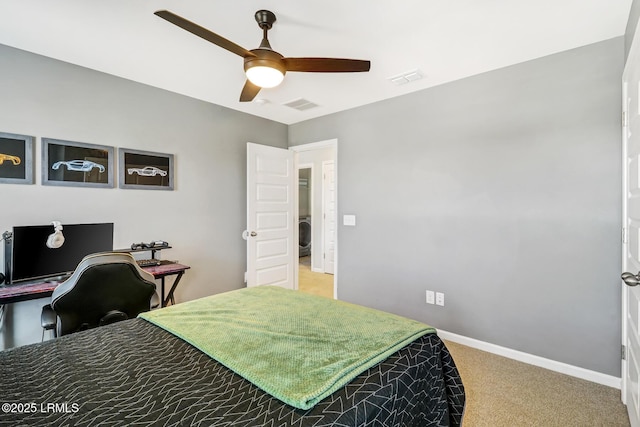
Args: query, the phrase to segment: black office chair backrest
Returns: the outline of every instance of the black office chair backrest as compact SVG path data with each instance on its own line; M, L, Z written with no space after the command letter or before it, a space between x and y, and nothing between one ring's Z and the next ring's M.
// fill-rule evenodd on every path
M53 292L51 305L57 316L57 332L59 336L129 318L134 318L141 312L149 311L152 297L155 293L154 277L140 268L129 253L100 253L87 256L80 263L70 278L58 286Z

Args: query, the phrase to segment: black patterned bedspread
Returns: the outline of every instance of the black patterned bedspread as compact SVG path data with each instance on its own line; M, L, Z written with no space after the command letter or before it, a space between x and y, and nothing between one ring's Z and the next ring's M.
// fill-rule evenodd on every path
M134 426L279 426L457 426L461 424L465 398L463 386L453 360L441 340L434 334L425 335L365 372L308 411L300 410L287 405L272 397L179 338L141 319L133 319L111 325L62 337L55 340L0 352L0 425L15 426Z

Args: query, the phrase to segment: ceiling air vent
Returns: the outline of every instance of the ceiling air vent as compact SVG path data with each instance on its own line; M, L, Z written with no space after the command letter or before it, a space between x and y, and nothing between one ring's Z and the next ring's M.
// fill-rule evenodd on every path
M299 98L292 101L286 103L282 105L284 105L297 110L302 111L318 107L318 105L308 100L301 98Z
M389 77L388 80L397 85L401 85L405 84L421 79L423 76L422 72L418 69L414 69L395 76Z

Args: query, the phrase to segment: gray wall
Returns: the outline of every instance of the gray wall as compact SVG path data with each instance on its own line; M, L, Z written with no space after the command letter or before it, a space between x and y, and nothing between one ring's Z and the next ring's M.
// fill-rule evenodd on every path
M119 78L0 45L0 131L36 136L36 185L1 184L0 232L17 225L49 224L54 219L64 223L115 222L115 248L129 247L131 243L163 239L174 247L162 253L163 257L178 260L193 267L185 274L177 293L177 301L183 301L244 286L243 275L246 265L245 243L240 236L246 224L246 142L286 147L288 126ZM175 191L164 191L54 187L41 185L40 170L41 137L46 137L175 154ZM13 306L16 322L23 328L33 330L40 341L39 307L47 301L22 305L29 313L20 313L20 304ZM5 341L10 333L3 330Z
M623 37L550 56L385 101L289 126L289 145L338 138L338 161L339 215L356 214L357 227L338 226L338 298L415 318L447 331L615 376L620 376L621 293L620 274L621 183L620 83L624 54ZM445 307L424 304L426 289L445 292Z

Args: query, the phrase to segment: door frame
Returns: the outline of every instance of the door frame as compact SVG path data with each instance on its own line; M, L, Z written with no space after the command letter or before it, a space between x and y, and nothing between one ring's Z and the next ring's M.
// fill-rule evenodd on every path
M327 264L326 260L327 248L328 247L326 235L327 229L326 224L327 222L326 215L328 211L327 209L328 191L327 179L325 175L325 171L328 165L332 165L334 171L333 176L335 181L336 177L334 160L324 160L321 165L323 178L322 183L322 196L321 194L322 201L323 215L321 227L323 256L322 271L323 273L327 273ZM334 216L333 220L334 222L334 229L337 233L337 213L336 206L334 203L334 208L333 212ZM335 274L335 243L334 245L334 266L333 270L330 274ZM336 201L336 190L334 181L333 196L335 202Z
M338 201L338 194L339 190L338 179L338 139L330 139L321 141L298 145L289 147L294 153L294 172L297 188L298 172L299 168L298 161L298 153L306 151L310 151L328 148L333 148L333 156L335 180L335 195L336 201L335 205L336 225L335 238L334 271L333 278L334 276L333 297L337 300L338 276L338 262L339 238L338 215L339 210ZM299 199L298 192L294 192L295 223L298 224L299 220ZM299 228L297 225L294 229L294 242L296 246L294 249L297 253L299 249ZM295 283L295 289L298 289L299 263L295 263L294 277ZM324 240L324 222L322 222L322 227L321 234ZM314 234L312 226L312 240Z

